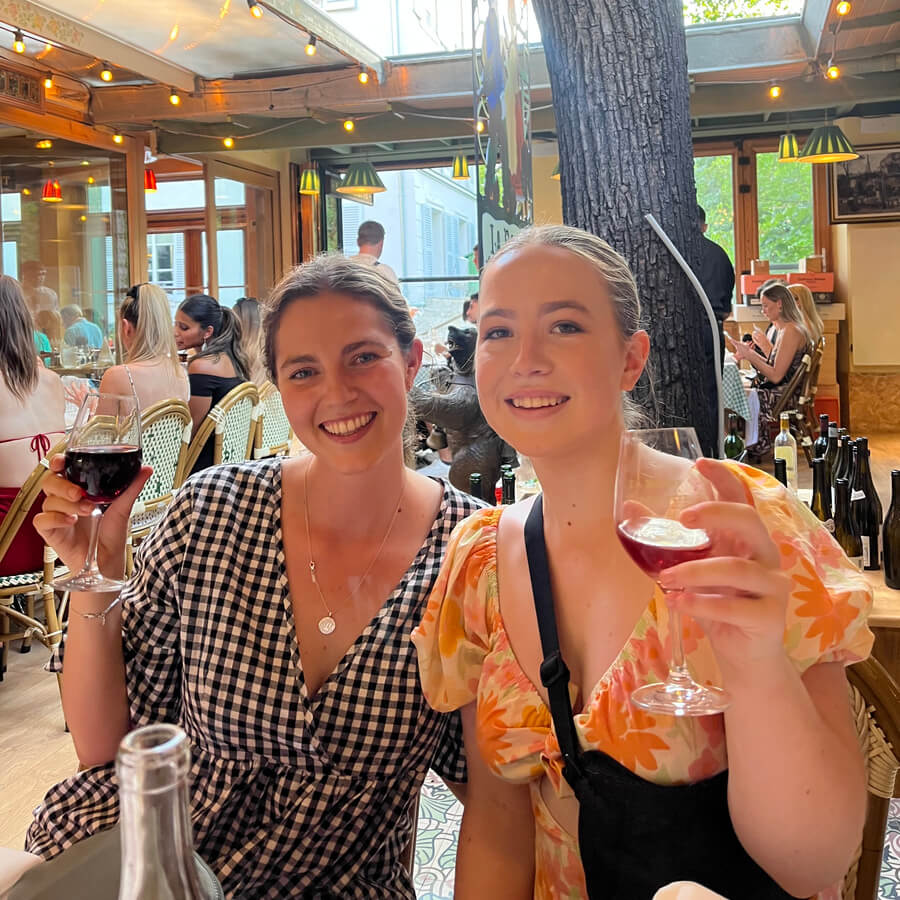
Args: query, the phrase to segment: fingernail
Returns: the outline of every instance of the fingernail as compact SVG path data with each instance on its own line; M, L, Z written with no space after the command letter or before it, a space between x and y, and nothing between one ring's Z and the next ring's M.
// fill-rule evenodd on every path
M79 511L84 514L90 514L93 510L94 507L92 503L88 501L82 501L79 505Z

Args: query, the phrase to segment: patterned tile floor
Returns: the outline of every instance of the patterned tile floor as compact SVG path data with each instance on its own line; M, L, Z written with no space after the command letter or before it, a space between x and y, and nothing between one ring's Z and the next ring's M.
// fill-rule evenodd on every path
M429 773L421 793L416 849L415 884L418 900L453 900L453 873L462 808L453 796L436 775ZM900 800L892 801L883 860L881 879L877 900L900 900Z

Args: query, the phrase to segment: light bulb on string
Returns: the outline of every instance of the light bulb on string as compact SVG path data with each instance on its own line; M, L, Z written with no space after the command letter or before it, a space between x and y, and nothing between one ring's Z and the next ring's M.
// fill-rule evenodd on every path
M40 139L36 144L36 149L51 149L53 145L51 139Z
M229 136L223 139L223 146L227 149L232 149L234 146L234 138Z
M44 78L43 85L46 90L50 90L53 86L53 78L52 73L48 73Z
M847 0L840 0L836 5L835 10L836 14L843 17L849 14L851 10L851 3Z
M169 99L170 104L174 106L180 105L181 101L181 97L173 87L170 92Z
M769 97L774 100L780 98L782 94L782 88L778 83L773 83L769 88Z
M25 53L26 47L23 34L20 29L16 29L14 33L13 49L16 53L21 54Z
M307 56L312 56L316 55L317 51L317 39L315 35L311 34L309 38L308 42L305 48L305 52Z
M343 121L343 127L346 132L351 133L355 130L355 122L351 119L347 119Z
M114 133L112 137L113 143L121 145L124 140L122 133Z
M841 73L840 67L833 63L830 63L826 70L826 78L830 80L836 80L840 77Z
M368 84L369 80L369 76L368 72L363 68L358 74L358 80L360 84L364 85Z
M485 129L485 125L483 119L478 119L475 125L475 129L478 134L483 133Z
M107 83L113 81L113 73L109 63L104 62L101 69L100 74L101 80Z
M252 16L257 19L261 19L264 13L263 9L256 0L247 0L249 11Z

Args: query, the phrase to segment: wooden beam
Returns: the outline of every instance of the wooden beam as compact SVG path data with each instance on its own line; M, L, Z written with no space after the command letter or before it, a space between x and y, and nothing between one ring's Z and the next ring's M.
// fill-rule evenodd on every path
M0 0L0 19L47 40L132 71L152 81L175 87L182 91L194 90L194 73L163 58L112 36L81 21L28 0Z

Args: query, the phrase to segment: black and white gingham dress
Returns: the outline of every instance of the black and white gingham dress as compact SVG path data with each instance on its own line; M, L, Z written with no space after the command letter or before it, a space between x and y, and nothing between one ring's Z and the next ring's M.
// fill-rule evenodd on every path
M451 781L466 780L459 720L433 712L422 696L410 632L419 621L453 527L478 507L475 500L445 484L440 510L426 540L404 578L311 701L307 695L297 645L281 537L281 464L280 460L215 467L190 479L179 493L166 518L139 550L134 576L123 593L123 641L133 725L161 721L177 722L189 733L193 747L192 815L196 848L217 873L228 895L237 898L414 898L411 880L399 858L411 835L410 805L429 766ZM84 771L52 788L36 811L25 846L46 858L117 821L118 807L113 765L109 764Z

